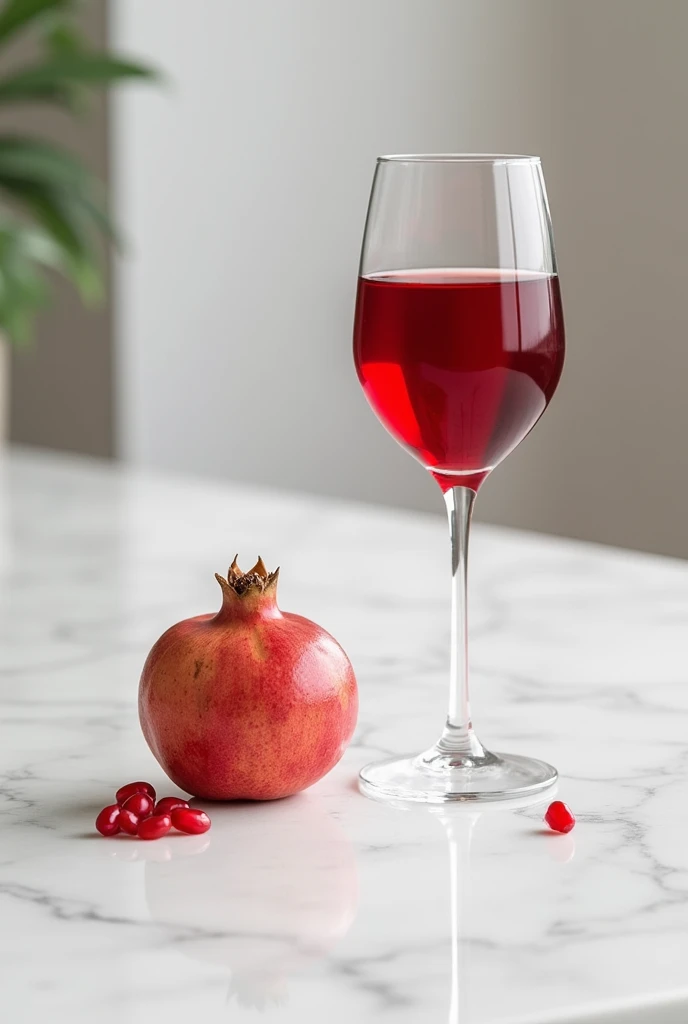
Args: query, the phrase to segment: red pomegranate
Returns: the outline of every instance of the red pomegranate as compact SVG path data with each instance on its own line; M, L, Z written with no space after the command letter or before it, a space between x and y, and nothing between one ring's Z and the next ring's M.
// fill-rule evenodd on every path
M276 596L279 570L269 574L261 560L245 575L234 560L226 579L216 574L224 598L219 613L186 619L167 630L154 645L144 665L139 691L139 714L144 736L167 775L184 791L206 799L276 799L299 792L319 780L339 761L354 731L358 708L357 687L352 667L342 648L325 630L304 617L279 611Z

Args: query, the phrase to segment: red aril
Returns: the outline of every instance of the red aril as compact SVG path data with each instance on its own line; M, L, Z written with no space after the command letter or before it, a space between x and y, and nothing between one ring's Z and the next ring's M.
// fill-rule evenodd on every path
M181 832L192 835L205 833L211 828L211 822L209 817L203 810L187 807L183 808L178 808L173 811L171 817L172 824L174 828Z
M145 738L162 767L179 789L205 799L277 799L299 792L319 780L341 759L356 724L358 700L355 676L345 652L324 629L302 616L282 612L277 605L278 571L269 573L260 558L249 573L242 573L235 560L226 578L218 577L224 599L219 613L191 618L172 626L154 645L144 665L139 690L139 715Z
M177 808L188 808L189 806L188 802L180 798L172 797L166 797L159 800L155 807L154 812L156 814L164 813L165 814L170 814Z
M146 793L140 792L131 795L123 804L123 808L131 812L139 819L145 818L153 813L154 805L153 799Z
M117 834L120 830L119 818L121 809L117 803L103 808L96 818L95 827L100 834L107 837Z
M133 836L137 834L139 819L137 815L127 808L121 808L120 815L118 821L121 830L127 834Z
M171 819L169 815L163 814L149 816L138 823L137 836L144 840L153 840L158 839L166 835L171 830Z
M561 801L554 801L548 808L544 818L549 827L554 831L566 834L572 830L575 824L575 818L566 804Z
M116 802L122 806L129 797L136 793L146 793L154 803L157 795L154 787L149 783L141 781L130 783L120 788L116 794Z

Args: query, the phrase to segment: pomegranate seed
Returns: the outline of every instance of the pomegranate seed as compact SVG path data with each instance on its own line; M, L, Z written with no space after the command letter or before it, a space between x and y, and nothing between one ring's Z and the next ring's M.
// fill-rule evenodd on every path
M156 840L166 835L171 830L171 817L167 814L151 815L138 823L137 836L144 840Z
M133 836L137 834L137 829L139 821L139 817L132 811L125 807L121 809L118 821L121 830L127 834Z
M188 807L174 809L172 813L172 823L175 829L184 833L193 835L207 832L211 826L211 821L208 815L204 811L194 808Z
M118 803L104 807L98 815L96 819L95 826L99 833L104 836L112 836L118 833L120 830L119 818L121 809Z
M130 783L120 788L116 794L116 800L118 804L123 805L129 797L136 793L146 793L155 804L156 792L153 786L149 783L141 781Z
M180 798L172 797L166 797L159 800L155 807L154 814L171 814L172 811L177 808L188 808L189 806L188 802Z
M554 801L548 808L544 819L552 830L562 833L567 833L571 831L575 824L575 818L571 811L566 804L561 801Z
M130 796L123 805L123 808L132 812L136 817L141 819L147 817L153 813L154 805L153 799L146 793L138 792Z

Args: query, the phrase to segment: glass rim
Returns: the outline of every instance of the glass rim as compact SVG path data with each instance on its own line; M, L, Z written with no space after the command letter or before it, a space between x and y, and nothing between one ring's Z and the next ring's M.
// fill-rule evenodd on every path
M540 164L540 156L517 154L456 153L422 153L420 154L394 154L377 156L377 163L467 163L506 164L527 163Z

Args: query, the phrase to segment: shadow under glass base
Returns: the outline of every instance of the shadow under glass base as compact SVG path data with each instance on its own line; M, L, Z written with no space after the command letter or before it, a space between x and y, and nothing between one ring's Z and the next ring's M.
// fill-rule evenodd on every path
M556 769L544 761L519 755L493 754L483 750L479 756L448 754L438 746L420 755L389 759L367 765L360 771L359 784L362 793L375 799L441 803L453 801L476 801L505 800L538 793L554 785L558 777Z

